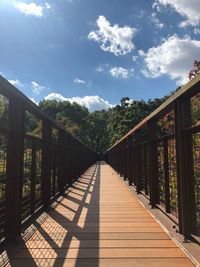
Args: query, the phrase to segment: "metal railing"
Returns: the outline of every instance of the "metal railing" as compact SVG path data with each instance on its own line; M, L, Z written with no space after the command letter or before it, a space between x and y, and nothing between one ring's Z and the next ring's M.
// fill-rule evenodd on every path
M200 74L184 86L164 103L160 107L147 117L113 146L109 149L105 156L107 161L120 175L129 180L129 184L135 186L137 193L143 193L150 201L150 205L153 207L157 206L161 209L178 225L179 231L186 239L192 235L199 238L200 230Z
M37 105L36 105L13 86L0 75L0 240L11 239L16 237L20 234L22 226L28 219L32 218L37 211L50 205L51 199L59 193L63 193L66 186L71 184L73 180L80 176L86 169L96 161L96 153L91 150L77 140L61 126L41 112ZM29 129L34 123L38 123L37 132L35 133Z

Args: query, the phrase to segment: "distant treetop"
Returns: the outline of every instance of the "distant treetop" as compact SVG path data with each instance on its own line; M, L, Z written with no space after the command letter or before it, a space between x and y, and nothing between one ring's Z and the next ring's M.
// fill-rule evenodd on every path
M193 64L194 68L190 71L188 76L190 80L191 79L195 77L200 73L200 61L195 60Z

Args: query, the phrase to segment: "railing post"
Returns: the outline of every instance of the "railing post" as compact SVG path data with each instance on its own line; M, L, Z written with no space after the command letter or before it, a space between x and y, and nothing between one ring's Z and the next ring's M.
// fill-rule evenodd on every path
M16 98L12 96L9 99L9 129L7 153L7 176L6 199L6 210L7 208L6 217L6 236L9 240L15 238L20 235L21 225L21 200L22 194L23 172L23 163L24 141L24 120L25 114L23 102Z
M42 201L44 206L47 207L50 205L50 201L51 179L51 158L52 132L52 127L50 121L46 120L43 120L42 131L42 138L43 142L42 153L42 179L41 183L42 191Z
M139 148L140 150L139 145L136 140L135 153L135 174L136 186L136 190L137 194L140 194L141 188L140 172L140 168L139 163L140 163L139 158L139 151L140 153Z
M133 167L132 171L133 179L134 186L136 186L136 146L135 142L133 142L132 147L132 161Z
M145 186L144 191L145 189L145 194L148 195L148 169L147 171L148 167L147 164L148 166L147 153L147 146L148 145L144 144L144 161L145 175Z
M67 133L65 138L66 143L64 144L66 144L65 151L65 161L66 159L65 164L66 164L65 169L66 167L65 171L66 170L65 174L66 176L65 178L66 184L70 184L71 179L70 178L70 141L69 136ZM85 169L85 166L84 167Z
M121 148L121 156L120 154L121 158L121 170L120 174L123 178L124 176L124 167L125 163L124 165L125 160L124 157L125 159L124 154L124 144L122 141Z
M31 167L31 214L33 214L35 210L35 184L36 168L36 142L34 138L32 141L32 150Z
M129 167L129 161L128 157L129 157L128 151L129 153L129 148L128 139L127 139L125 140L124 141L124 177L123 177L125 181L128 177Z
M141 190L141 184L140 169L141 165L140 167L140 149L139 140L140 142L139 138L138 131L136 131L134 136L135 144L134 151L135 149L134 154L134 159L135 163L134 165L135 169L134 174L135 172L135 180L136 190L137 194L140 194Z
M163 142L164 150L164 169L165 185L165 203L166 201L165 206L166 212L169 213L171 212L170 203L170 197L169 180L169 174L168 153L168 140L165 139Z
M122 166L121 153L122 153L121 148L121 144L119 144L118 149L118 165L119 163L118 168L118 173L121 177L121 170ZM112 157L112 155L109 156Z
M150 204L153 209L158 203L159 197L159 184L158 180L157 163L157 144L155 140L156 138L156 124L155 120L150 120L152 121L149 121L147 126L148 128L149 149L149 161L150 187Z
M59 190L62 194L64 192L65 180L66 167L65 150L66 149L65 144L66 139L65 138L65 132L63 130L59 130L58 135L59 154L59 169L58 176L59 186Z
M132 156L133 152L132 136L130 136L129 139L129 151L128 156L129 154L129 160L128 158L129 162L129 173L128 177L129 181L129 185L132 185L133 179L133 160Z
M192 140L191 133L184 133L184 128L191 126L191 120L190 99L185 100L184 102L178 98L175 103L175 127L176 149L177 171L178 200L179 205L179 232L184 235L185 241L190 235L194 227L195 217L194 206L194 184L193 167L193 163Z

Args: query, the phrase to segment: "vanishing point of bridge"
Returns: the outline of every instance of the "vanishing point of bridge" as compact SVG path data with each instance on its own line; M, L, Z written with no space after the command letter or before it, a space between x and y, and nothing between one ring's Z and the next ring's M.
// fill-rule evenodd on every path
M41 112L38 107L17 90L2 77L0 77L0 214L0 247L1 251L0 266L64 266L68 267L141 266L169 266L173 267L196 266L200 260L199 236L200 230L200 93L200 76L197 76L120 140L104 156L104 161L99 161L98 155L75 139L59 125ZM30 134L28 127L33 119L37 119L42 133Z

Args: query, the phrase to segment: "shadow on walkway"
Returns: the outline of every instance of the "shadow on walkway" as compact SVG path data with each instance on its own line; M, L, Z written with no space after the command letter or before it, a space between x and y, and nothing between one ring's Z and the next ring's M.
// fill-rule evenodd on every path
M5 262L9 259L9 264L6 266L26 266L30 267L35 266L63 266L66 259L70 266L76 267L87 266L85 258L87 253L87 249L92 248L97 248L93 253L92 258L93 256L92 267L98 267L99 226L99 196L100 174L100 162L98 162L88 169L73 185L69 187L65 193L54 205L48 212L42 214L32 225L29 229L29 233L30 238L24 237L24 241L17 242L9 246L9 250L5 251L1 254L2 259L1 266L5 266Z
M21 267L46 266L83 267L129 267L136 266L140 267L144 266L155 267L195 267L189 259L159 224L138 200L137 196L132 194L122 181L114 170L109 165L99 162L87 170L65 193L52 207L48 212L44 213L37 219L29 230L24 236L24 242L10 261L10 266ZM9 259L12 255L7 251ZM14 244L12 249L16 249Z

